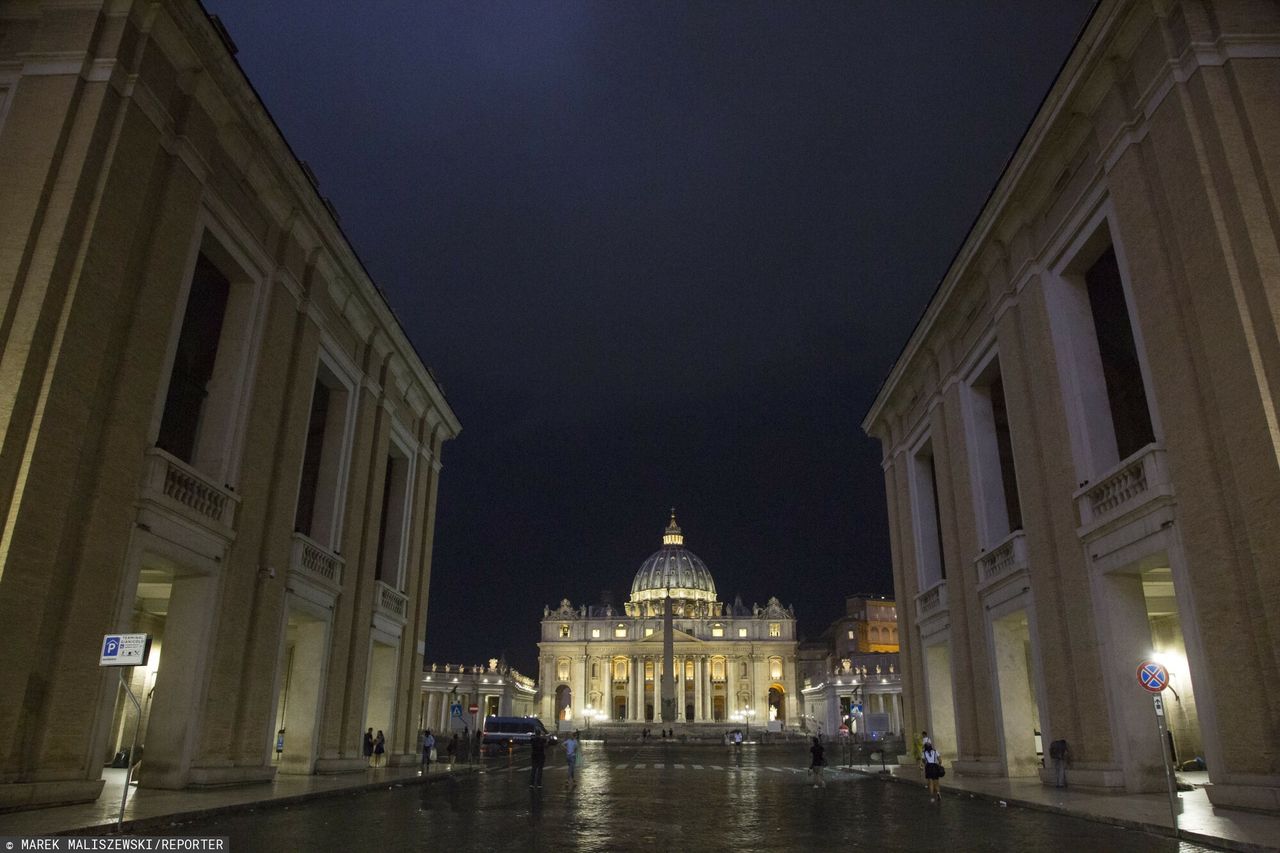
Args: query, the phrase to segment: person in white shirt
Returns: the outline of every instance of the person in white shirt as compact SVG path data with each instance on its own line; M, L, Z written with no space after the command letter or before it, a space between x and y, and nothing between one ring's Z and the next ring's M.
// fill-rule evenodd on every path
M565 740L564 745L568 776L567 783L568 787L572 788L576 786L575 768L577 763L579 744L579 732L575 731Z
M939 779L943 776L943 770L941 757L930 741L924 751L922 757L925 764L925 776L931 802L940 801Z

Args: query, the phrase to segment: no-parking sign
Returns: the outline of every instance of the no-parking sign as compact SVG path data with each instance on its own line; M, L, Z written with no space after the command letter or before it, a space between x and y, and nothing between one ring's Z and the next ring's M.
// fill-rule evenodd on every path
M1146 690L1154 694L1160 694L1169 684L1169 674L1166 666L1154 661L1143 661L1138 668L1137 674L1140 685Z

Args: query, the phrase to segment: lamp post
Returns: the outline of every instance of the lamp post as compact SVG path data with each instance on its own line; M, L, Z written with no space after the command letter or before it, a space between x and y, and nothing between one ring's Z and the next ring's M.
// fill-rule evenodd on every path
M750 735L750 721L753 716L752 709L748 706L744 706L742 714L745 727L745 739L749 741Z
M586 707L584 716L586 717L587 725L587 732L590 732L591 721L594 715L593 706L589 703Z

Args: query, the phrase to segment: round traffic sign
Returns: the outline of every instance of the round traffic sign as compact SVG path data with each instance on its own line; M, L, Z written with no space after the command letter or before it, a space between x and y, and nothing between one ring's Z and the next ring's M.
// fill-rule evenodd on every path
M479 711L479 705L474 703L469 706L470 713L474 714Z
M1139 683L1146 690L1152 693L1160 693L1169 685L1169 674L1166 666L1154 661L1145 661L1140 664L1137 672Z

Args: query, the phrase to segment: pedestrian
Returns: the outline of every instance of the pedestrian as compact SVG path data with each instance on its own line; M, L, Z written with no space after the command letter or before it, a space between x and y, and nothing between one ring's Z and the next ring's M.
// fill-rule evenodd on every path
M823 769L826 764L825 757L825 750L818 737L814 736L812 739L812 744L810 748L811 756L811 764L810 768L814 781L813 788L825 787L825 780L823 774Z
M374 741L374 764L378 767L383 766L385 759L385 737L383 731L379 729Z
M435 739L430 728L424 732L421 742L422 757L421 760L421 767L423 771L429 772L430 765L432 760L435 749Z
M924 768L926 780L931 802L940 802L940 796L939 779L945 775L945 770L942 764L941 757L930 740L924 750L922 757L925 764Z
M577 764L579 745L579 732L575 731L565 740L564 745L565 755L567 770L567 786L573 789L576 785L575 769Z
M459 738L457 734L453 734L449 743L447 746L447 757L449 769L452 769L457 751L459 747Z
M922 750L932 747L933 743L927 731L921 731L921 742Z
M531 752L531 775L530 788L542 788L542 781L543 769L545 764L547 739L540 732L535 732L530 742Z
M1067 787L1066 774L1068 755L1068 742L1064 739L1057 739L1050 744L1049 754L1053 764L1055 787L1062 788Z
M372 767L374 751L374 738L373 729L370 727L363 736L363 754L368 764Z

